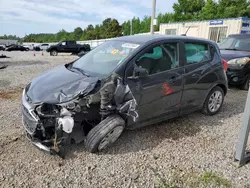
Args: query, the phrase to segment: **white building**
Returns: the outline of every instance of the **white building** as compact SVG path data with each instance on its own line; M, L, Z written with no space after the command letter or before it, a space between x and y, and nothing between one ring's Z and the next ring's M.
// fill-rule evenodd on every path
M160 34L174 35L178 35L185 34L185 32L187 36L191 36L204 38L212 40L219 42L226 37L231 34L250 33L250 18L229 18L231 19L226 19L210 20L202 21L182 22L174 23L160 24Z

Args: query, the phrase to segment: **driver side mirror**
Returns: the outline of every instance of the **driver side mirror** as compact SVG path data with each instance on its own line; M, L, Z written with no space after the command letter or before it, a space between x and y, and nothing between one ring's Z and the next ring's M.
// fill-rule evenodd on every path
M128 77L128 79L132 80L136 80L140 78L147 77L148 76L148 72L147 69L140 67L135 67L133 71L133 76Z

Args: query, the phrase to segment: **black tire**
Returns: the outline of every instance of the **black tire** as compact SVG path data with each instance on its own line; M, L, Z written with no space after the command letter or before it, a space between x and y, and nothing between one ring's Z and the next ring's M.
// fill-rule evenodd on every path
M50 53L51 56L57 56L58 54L59 53L55 50L52 50Z
M79 53L85 52L86 51L85 48L81 48L79 51Z
M250 78L250 76L247 76L246 80L241 86L240 84L240 89L243 90L249 90Z
M86 138L85 143L86 150L92 153L97 153L95 152L101 151L109 146L117 140L123 131L125 126L125 121L118 115L111 115L102 121L92 129L91 129ZM121 133L116 135L115 136L113 141L108 143L105 148L101 149L98 147L101 146L101 142L104 140L107 135L111 133L111 135L113 130L113 133L115 129L121 131Z
M217 114L220 110L222 106L224 101L224 97L225 95L224 91L221 87L217 86L213 88L209 93L206 99L202 109L201 112L206 115L211 115L209 116ZM213 111L209 108L209 104L211 96L216 92L220 92L222 96L221 103L219 107L219 108L214 111Z

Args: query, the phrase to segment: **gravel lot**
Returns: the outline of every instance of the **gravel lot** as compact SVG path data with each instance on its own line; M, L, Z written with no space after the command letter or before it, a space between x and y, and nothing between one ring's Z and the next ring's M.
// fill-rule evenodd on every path
M50 156L32 146L24 137L21 123L20 104L21 90L32 78L56 65L72 61L77 58L76 56L62 55L55 57L50 57L46 52L43 56L38 51L34 57L33 52L2 52L6 55L12 57L7 59L0 59L0 65L7 64L7 68L0 71L0 187L126 187L218 187L250 187L250 163L240 168L233 162L235 149L238 138L247 92L232 88L227 95L221 113L212 117L203 116L199 112L163 123L159 125L152 126L133 131L125 131L119 140L110 148L104 152L97 154L86 153L82 144L72 146L65 161L56 156ZM250 141L247 146L250 148Z

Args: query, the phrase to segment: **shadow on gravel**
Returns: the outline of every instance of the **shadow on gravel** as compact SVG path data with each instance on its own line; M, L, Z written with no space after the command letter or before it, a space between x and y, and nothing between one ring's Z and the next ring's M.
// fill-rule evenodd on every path
M0 65L11 66L23 66L32 65L43 64L47 64L50 62L46 61L24 61L12 62L2 61L1 60Z
M241 90L237 88L230 88L226 97L225 98L224 105L222 110L222 114L227 118L228 117L234 116L240 114L244 112L246 102L248 91Z
M137 152L145 150L151 150L156 147L164 140L168 139L169 143L176 141L184 137L188 137L196 135L200 130L200 126L195 125L190 121L188 117L180 117L167 121L163 122L157 125L153 125L146 127L130 131L131 130L126 130L118 140L109 148L104 151L96 154L98 155L115 154L123 154L133 152ZM68 154L67 158L72 158L76 157L73 152L79 153L80 152L86 152L85 148L83 143L76 145L72 145L71 150Z
M164 141L168 140L169 144L185 137L191 137L196 135L200 131L202 127L204 128L216 126L220 126L222 123L226 123L227 119L233 116L238 115L244 112L244 108L246 100L247 92L242 90L234 89L230 89L226 98L221 112L216 115L212 116L206 116L198 112L185 116L176 118L162 123L157 125L153 125L139 129L131 131L126 130L118 140L109 148L102 152L96 155L110 155L122 154L147 150L152 150ZM75 156L73 152L79 153L80 152L86 152L83 143L71 146L69 154L67 158L74 158Z
M222 123L226 123L227 119L235 115L240 115L238 114L243 113L246 100L247 92L236 89L231 89L225 99L225 102L221 111L221 112L216 115L212 116L206 116L198 112L185 116L172 119L161 123L157 125L153 125L146 127L130 131L126 129L119 139L109 148L102 152L95 154L98 155L116 155L130 153L134 153L142 151L151 150L157 147L164 141L165 144L171 144L177 141L186 137L191 137L195 136L204 128L209 129L209 127L217 126L221 126ZM84 153L89 154L85 149L83 142L79 144L74 144L70 146L69 150L66 157L68 159L77 157L77 153Z

